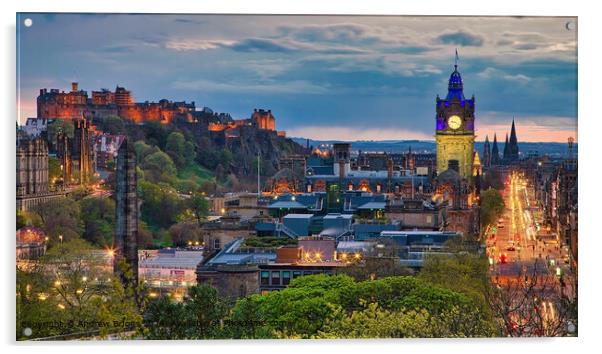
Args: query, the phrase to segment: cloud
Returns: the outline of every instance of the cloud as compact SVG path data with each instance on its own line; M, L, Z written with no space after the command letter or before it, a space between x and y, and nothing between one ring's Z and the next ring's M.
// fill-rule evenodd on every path
M231 81L224 82L201 79L197 80L178 80L173 83L171 87L178 90L190 90L205 91L221 93L243 93L266 94L288 94L292 93L315 94L322 94L328 92L328 88L311 83L307 81L299 80L294 80L286 82L253 82L255 83Z
M236 41L231 40L209 39L173 39L167 41L165 45L166 48L178 51L193 51L214 49L222 47L227 47L236 44Z
M464 46L475 46L479 47L483 45L484 41L483 37L469 32L460 30L460 31L442 33L434 39L437 43L446 44L450 44Z
M293 137L301 137L316 140L331 140L333 139L347 141L370 140L433 140L432 134L426 134L419 131L391 128L385 129L358 127L324 126L304 126L302 127L297 127L287 130L287 135Z
M531 82L532 78L522 74L509 74L503 71L493 68L489 67L477 74L477 76L483 79L487 80L500 79L508 81L512 81L522 83L526 83Z
M375 29L365 25L346 23L338 24L314 25L292 26L282 26L278 28L279 33L284 36L288 36L304 42L324 42L347 43L356 43L361 42L365 44L368 42L377 42L381 40L378 36L374 34Z

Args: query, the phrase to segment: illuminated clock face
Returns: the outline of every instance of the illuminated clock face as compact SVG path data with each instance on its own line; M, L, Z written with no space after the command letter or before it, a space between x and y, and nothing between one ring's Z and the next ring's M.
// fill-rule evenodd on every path
M460 117L456 115L453 115L448 118L448 125L451 129L456 130L461 127L462 121Z

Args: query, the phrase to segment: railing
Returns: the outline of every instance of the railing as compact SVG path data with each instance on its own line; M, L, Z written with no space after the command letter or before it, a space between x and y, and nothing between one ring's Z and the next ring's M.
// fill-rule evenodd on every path
M276 223L276 227L275 229L278 233L279 236L282 232L286 235L291 238L297 238L301 236L299 235L291 229L281 223Z

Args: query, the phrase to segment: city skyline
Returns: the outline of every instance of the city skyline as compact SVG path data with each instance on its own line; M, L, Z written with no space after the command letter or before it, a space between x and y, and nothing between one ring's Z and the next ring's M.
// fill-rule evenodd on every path
M35 115L35 98L42 87L68 90L71 81L79 81L81 88L88 91L120 85L132 90L136 101L155 101L161 99L195 101L198 107L208 106L215 111L231 113L235 118L247 118L254 108L271 108L278 120L278 129L286 130L289 136L323 139L329 137L344 140L433 139L434 100L437 94L444 95L448 78L453 68L455 48L460 53L459 68L464 80L466 96L475 94L477 105L476 140L492 139L493 133L503 138L514 116L522 141L564 142L571 136L577 139L576 31L566 28L572 18L446 17L305 16L137 15L26 14L35 24L28 28L19 25L19 121Z

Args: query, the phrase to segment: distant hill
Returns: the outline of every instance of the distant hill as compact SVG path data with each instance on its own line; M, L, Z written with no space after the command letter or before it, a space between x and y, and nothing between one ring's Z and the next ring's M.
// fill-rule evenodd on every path
M406 152L411 148L415 152L435 152L436 148L434 141L422 140L396 140L364 141L345 141L352 143L352 152L362 151L398 153L402 152ZM531 152L536 152L541 155L560 156L567 154L568 148L566 143L521 142L520 142L519 143L519 148L521 155ZM325 144L329 145L335 143L344 141L334 140L310 140L308 145L316 147ZM305 138L293 137L292 140L305 147L308 141ZM483 149L483 142L476 142L475 147L481 156ZM499 143L500 152L503 152L504 142ZM575 153L579 148L575 143Z

